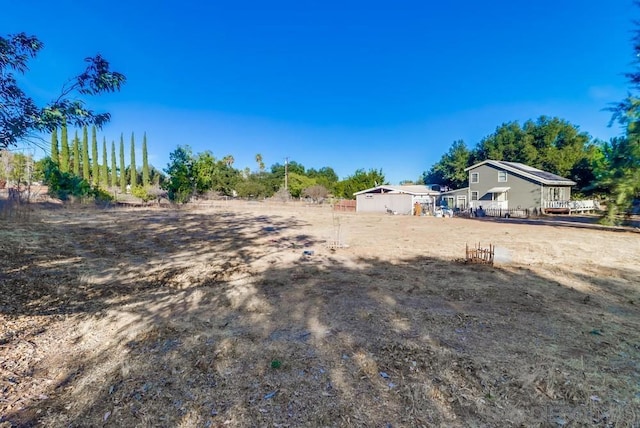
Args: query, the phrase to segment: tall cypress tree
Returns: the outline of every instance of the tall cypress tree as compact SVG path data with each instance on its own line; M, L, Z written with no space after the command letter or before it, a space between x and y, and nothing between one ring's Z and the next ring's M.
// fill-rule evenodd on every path
M103 162L101 167L100 176L100 181L102 189L107 189L109 185L108 163L107 154L107 146L106 139L107 138L103 137L103 147L102 154Z
M57 129L54 129L51 134L51 159L55 164L59 164L59 155L58 144Z
M130 166L130 180L131 188L133 188L137 186L137 175L135 159L135 148L134 135L132 132L131 139L131 143Z
M117 177L116 154L115 141L112 141L111 152L111 187L115 188L118 184Z
M148 161L147 146L147 142L146 131L143 136L142 155L142 163L143 161L142 170L142 183L144 187L149 186L150 182L150 178Z
M61 172L69 172L69 162L70 158L68 138L67 129L66 123L64 123L61 130L61 149L59 166Z
M92 178L91 182L92 182L94 186L98 186L100 181L99 180L99 173L100 175L99 166L98 151L97 140L96 127L92 125L92 143L91 141L92 147Z
M125 172L125 166L124 145L123 134L121 134L120 143L119 155L120 165L120 187L122 192L125 193L126 191L127 178Z
M90 180L90 163L88 143L88 131L86 125L83 129L82 152L83 173L83 177L88 183Z
M79 139L77 130L76 129L75 134L73 141L73 171L74 175L79 176L80 176L80 154Z

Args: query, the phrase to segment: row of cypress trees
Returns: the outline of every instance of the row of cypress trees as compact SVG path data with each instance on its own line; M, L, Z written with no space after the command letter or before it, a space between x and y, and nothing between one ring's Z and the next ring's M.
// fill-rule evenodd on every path
M82 178L94 186L105 189L120 187L121 192L125 192L128 184L133 188L141 185L146 187L150 185L150 174L147 151L147 140L146 133L144 133L142 147L142 182L138 184L138 177L135 158L135 144L134 133L131 134L130 149L130 161L128 175L125 160L125 149L123 133L121 134L119 148L119 169L116 163L116 146L114 141L111 142L111 150L110 165L108 160L106 138L103 136L102 149L102 163L99 162L97 137L97 131L94 125L91 130L91 156L89 156L89 149L88 128L83 126L81 140L76 129L75 136L69 145L68 130L65 124L60 131L60 142L58 138L58 131L54 130L51 134L51 159L63 173L71 173Z

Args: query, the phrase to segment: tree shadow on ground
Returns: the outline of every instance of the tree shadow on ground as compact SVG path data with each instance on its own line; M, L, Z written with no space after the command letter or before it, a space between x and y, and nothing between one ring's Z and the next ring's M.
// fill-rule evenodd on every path
M640 221L629 220L624 226L609 226L598 223L599 218L595 217L575 216L566 215L568 216L546 216L542 218L523 218L511 217L509 218L495 217L474 218L470 220L483 221L492 221L501 223L512 224L537 225L542 226L550 226L566 228L586 229L593 230L603 230L615 232L639 232L640 225Z
M101 211L87 210L64 218L44 219L34 222L13 223L11 228L2 231L0 249L0 274L2 293L5 298L0 306L0 313L11 315L66 315L86 312L92 314L108 307L107 299L119 299L120 304L125 303L138 292L165 286L180 287L203 282L198 278L189 278L188 273L196 267L206 276L206 282L213 283L226 279L230 271L236 274L251 262L280 248L301 248L319 244L316 240L304 234L291 233L282 237L281 230L293 232L306 224L293 218L254 216L233 213L219 213L214 216L177 210L165 211L146 211L142 214L123 211ZM220 257L229 253L229 258Z
M529 268L478 266L432 257L414 257L395 262L373 257L352 259L346 250L323 250L320 239L299 233L303 223L288 218L221 213L212 218L184 212L173 217L164 214L118 218L107 228L103 222L48 223L49 229L65 233L76 243L67 255L70 273L92 290L69 291L62 314L77 320L68 355L52 360L33 361L21 374L21 382L44 380L42 390L5 410L2 419L18 426L378 426L549 426L574 423L601 426L625 426L639 423L640 381L640 311L637 304L639 271L613 271L605 278L561 270L556 278L544 277ZM53 317L47 294L36 294L4 315ZM16 286L23 275L51 275L58 264L39 270L19 263L3 273ZM5 342L13 347L28 346L8 337ZM37 260L39 251L25 250L24 254ZM121 222L136 222L136 227L128 228ZM78 239L102 233L99 239ZM26 339L38 345L37 335ZM134 230L126 237L122 230Z

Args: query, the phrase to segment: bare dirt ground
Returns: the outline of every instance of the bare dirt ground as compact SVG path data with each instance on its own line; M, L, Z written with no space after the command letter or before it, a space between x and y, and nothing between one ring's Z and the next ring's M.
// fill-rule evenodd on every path
M329 209L291 205L280 207L246 203L182 209L126 209L62 208L36 211L0 221L0 427L153 426L180 427L257 426L365 426L370 427L465 426L640 426L640 233L600 230L565 224L333 213ZM462 263L466 242L497 245L495 267ZM337 238L348 248L330 249L327 244Z

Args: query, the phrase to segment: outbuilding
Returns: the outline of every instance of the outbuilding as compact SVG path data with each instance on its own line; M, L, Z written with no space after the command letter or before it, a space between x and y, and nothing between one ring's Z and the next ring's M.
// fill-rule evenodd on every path
M410 185L404 186L381 185L354 193L356 200L356 212L375 212L412 215L415 204L418 203L422 206L423 211L432 211L436 200L440 192L431 186L425 185Z

